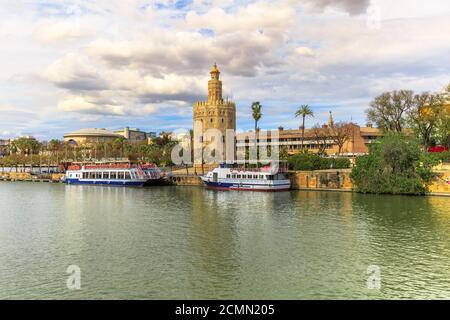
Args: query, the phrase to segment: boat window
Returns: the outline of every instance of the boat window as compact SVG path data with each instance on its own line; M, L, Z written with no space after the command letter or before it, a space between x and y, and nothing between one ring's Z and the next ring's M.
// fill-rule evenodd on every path
M241 179L241 175L237 175L237 178L240 179Z
M118 179L120 180L124 179L124 172L118 172Z
M230 178L230 174L228 174L227 173L226 178Z
M254 179L258 179L258 175L254 175L253 178Z
M110 172L110 179L117 179L117 172Z
M129 172L125 172L125 179L130 180L131 178L130 173Z

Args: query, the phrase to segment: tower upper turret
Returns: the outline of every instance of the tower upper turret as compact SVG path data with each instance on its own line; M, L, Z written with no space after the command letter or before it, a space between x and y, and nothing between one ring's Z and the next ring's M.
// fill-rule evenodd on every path
M222 100L222 83L219 79L220 75L220 72L215 63L210 73L211 75L211 80L208 81L208 102L211 103Z
M330 127L334 127L334 121L332 113L332 111L329 111L329 117L328 126Z

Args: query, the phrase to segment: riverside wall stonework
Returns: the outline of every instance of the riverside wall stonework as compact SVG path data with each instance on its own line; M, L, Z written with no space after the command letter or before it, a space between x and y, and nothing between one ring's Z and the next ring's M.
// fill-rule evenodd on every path
M337 170L328 170L306 171L294 171L289 173L289 177L291 181L292 189L297 190L325 190L348 191L352 191L353 186L350 179L350 175L351 169L341 169Z
M450 170L446 171L437 171L437 176L428 187L430 194L435 195L445 195L450 196Z
M353 191L353 184L350 178L351 169L341 169L339 170L329 170L307 171L300 171L290 172L289 176L292 185L292 189L297 190L323 190L346 191ZM429 191L428 194L435 195L450 196L450 164L444 164L435 168L436 177L428 186Z
M203 186L203 182L199 176L191 175L181 176L183 175L178 175L171 177L171 180L172 184L179 186Z

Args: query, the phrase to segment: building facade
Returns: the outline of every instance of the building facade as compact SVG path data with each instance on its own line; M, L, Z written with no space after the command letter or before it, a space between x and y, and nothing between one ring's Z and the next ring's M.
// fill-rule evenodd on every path
M132 128L126 127L123 129L114 131L114 133L118 134L122 136L128 140L128 142L133 143L138 143L147 141L150 135L143 131L137 128Z
M280 148L285 148L289 154L294 154L304 150L314 153L318 153L319 151L323 151L328 155L337 155L339 152L339 147L337 141L337 130L333 130L334 123L331 116L329 124L325 125L320 128L310 129L305 129L303 140L302 136L302 132L301 128L293 130L285 130L280 128L276 131L276 135L272 135L272 132L263 131L259 131L257 145L259 146L272 145L276 145ZM365 128L353 123L349 123L346 133L347 137L341 148L340 156L352 156L366 154L368 151L368 146L383 135L382 131L372 127L369 123ZM249 147L254 145L253 133L238 133L236 140L236 145L238 154L243 154L248 153Z
M193 158L196 166L200 165L204 162L203 155L204 149L217 150L221 153L221 159L225 160L227 147L235 149L234 138L231 142L227 142L226 136L227 130L236 130L236 107L235 103L227 99L223 99L222 92L222 82L220 79L220 72L215 63L210 73L211 78L208 82L208 97L207 101L199 101L194 103L193 109L194 131L194 154L201 156ZM221 132L221 141L215 140L209 136L208 129L215 129ZM229 143L233 143L230 147Z
M92 145L100 143L105 143L112 142L117 139L123 137L122 135L115 133L105 129L100 129L95 128L91 129L83 129L69 133L64 135L64 141L77 145Z
M133 128L125 127L124 129L112 131L103 128L101 129L95 128L87 129L83 129L69 133L64 135L64 141L67 142L78 145L91 145L99 143L107 143L112 142L120 138L125 138L128 142L133 144L142 142L149 143L150 139L154 137L154 133L147 133L137 128Z

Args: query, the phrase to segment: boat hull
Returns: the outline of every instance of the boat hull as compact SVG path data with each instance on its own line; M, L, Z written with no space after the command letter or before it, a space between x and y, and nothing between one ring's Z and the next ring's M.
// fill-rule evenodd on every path
M114 186L122 187L131 186L135 186L140 187L144 186L147 182L146 180L139 181L133 180L125 180L127 181L121 180L90 180L70 179L65 179L66 184L79 185L93 185Z
M235 191L243 191L266 192L281 192L290 190L290 183L282 184L269 185L265 184L255 184L239 183L241 184L236 183L216 182L204 181L208 189L216 190Z

